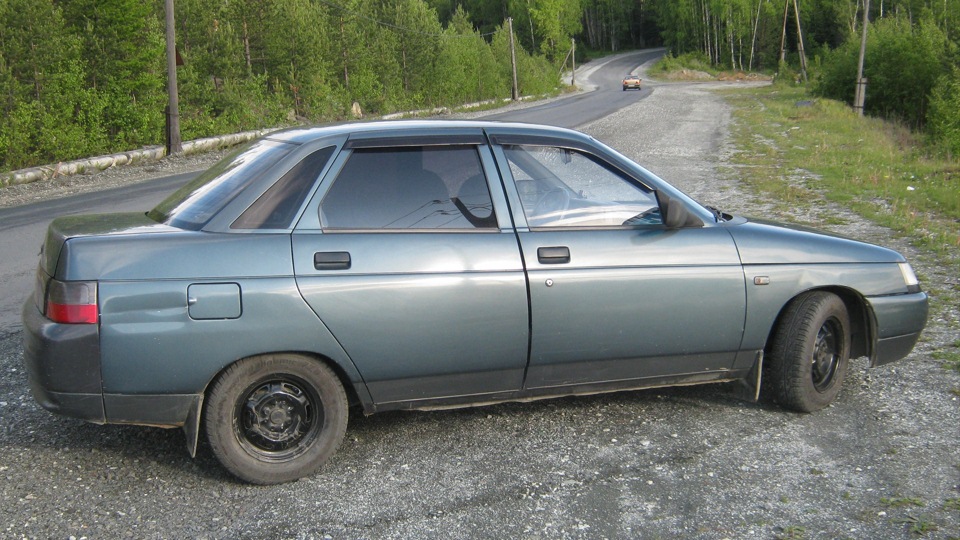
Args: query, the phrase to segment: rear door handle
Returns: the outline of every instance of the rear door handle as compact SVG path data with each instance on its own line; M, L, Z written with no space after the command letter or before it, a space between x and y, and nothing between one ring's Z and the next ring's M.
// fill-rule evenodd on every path
M537 252L538 256L538 261L542 264L564 264L570 262L570 252L568 247L562 246L556 246L554 247L540 247Z
M314 255L314 265L316 270L345 270L351 268L351 257L349 252L316 252Z

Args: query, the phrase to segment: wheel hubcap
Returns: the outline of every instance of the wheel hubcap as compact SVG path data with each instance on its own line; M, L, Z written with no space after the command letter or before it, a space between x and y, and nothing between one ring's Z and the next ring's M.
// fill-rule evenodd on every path
M832 319L825 322L817 333L812 360L812 380L814 387L817 391L822 392L831 386L837 371L840 361L840 341L841 337L835 321Z
M280 460L287 460L303 452L316 436L322 423L322 410L317 396L304 388L309 388L298 381L286 379L278 379L255 384L238 403L238 420L236 428L238 439L247 450L269 459Z

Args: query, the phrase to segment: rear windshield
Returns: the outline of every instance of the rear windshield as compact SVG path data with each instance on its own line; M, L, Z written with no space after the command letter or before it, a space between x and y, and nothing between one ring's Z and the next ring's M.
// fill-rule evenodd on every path
M239 149L182 187L148 213L148 217L161 223L188 230L199 230L248 185L270 169L299 145L265 139L255 141Z

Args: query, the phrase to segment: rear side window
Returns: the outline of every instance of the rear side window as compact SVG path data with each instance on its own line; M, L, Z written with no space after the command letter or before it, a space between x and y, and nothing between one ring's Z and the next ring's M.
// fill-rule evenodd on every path
M484 229L497 227L489 191L476 147L469 145L355 149L321 203L321 221L325 229L375 230L418 229Z
M272 186L231 225L231 229L281 229L288 228L308 193L314 185L319 175L333 154L335 147L331 146L312 153L297 164Z
M148 213L148 217L156 221L176 227L191 230L199 230L246 187L299 146L295 144L265 139L261 139L241 148L212 167L178 190Z

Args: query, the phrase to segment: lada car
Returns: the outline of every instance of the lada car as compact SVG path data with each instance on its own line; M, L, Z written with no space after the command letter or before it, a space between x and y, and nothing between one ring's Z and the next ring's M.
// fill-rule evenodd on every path
M202 434L226 469L245 481L263 484L290 481L316 472L343 440L351 405L366 414L402 409L431 409L655 387L740 381L755 395L763 385L783 408L810 413L831 404L840 390L849 359L866 356L873 367L906 357L927 321L928 300L906 259L889 249L806 229L753 220L704 207L642 167L589 136L565 129L506 123L397 120L278 131L246 145L184 186L151 211L62 217L51 222L40 254L35 291L23 307L25 361L33 397L48 410L96 423L136 424L183 428L191 454Z

